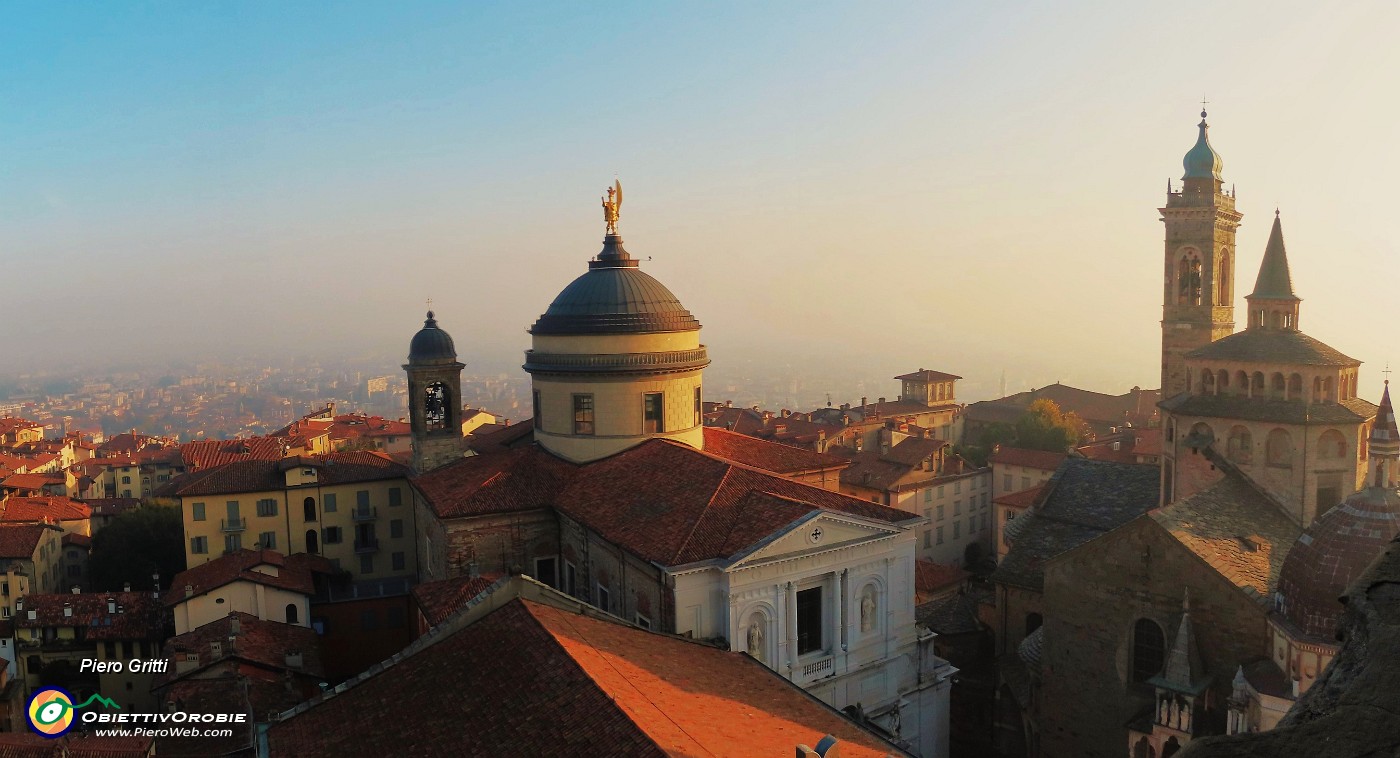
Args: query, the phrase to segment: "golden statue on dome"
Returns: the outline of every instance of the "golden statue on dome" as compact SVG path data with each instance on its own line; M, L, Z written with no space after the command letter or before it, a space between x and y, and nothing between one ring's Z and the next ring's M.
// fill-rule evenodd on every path
M617 225L620 207L622 203L622 192L619 180L615 180L614 186L607 189L606 197L602 199L607 234L617 234Z

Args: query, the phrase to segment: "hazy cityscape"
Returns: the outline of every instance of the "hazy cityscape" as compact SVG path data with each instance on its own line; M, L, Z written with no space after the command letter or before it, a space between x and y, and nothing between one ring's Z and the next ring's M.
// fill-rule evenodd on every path
M744 4L216 3L17 6L0 3L0 260L10 312L0 322L0 757L13 758L684 756L842 758L1376 758L1400 752L1400 429L1390 393L1397 241L1391 218L1399 8L1393 4L958 5Z

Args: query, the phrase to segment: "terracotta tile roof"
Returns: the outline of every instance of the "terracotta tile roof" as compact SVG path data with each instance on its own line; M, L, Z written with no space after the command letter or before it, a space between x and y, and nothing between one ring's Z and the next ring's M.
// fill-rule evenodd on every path
M1275 504L1236 474L1227 471L1225 477L1213 486L1150 514L1152 519L1188 549L1208 563L1218 572L1259 603L1269 605L1286 554L1301 533L1301 529L1282 513Z
M932 593L960 584L972 574L957 564L943 564L916 558L915 565L915 577L916 591L922 593Z
M994 499L993 503L1021 509L1032 507L1048 489L1048 483L1042 483L1030 488L1003 495Z
M195 471L231 462L247 460L279 460L283 455L285 439L273 437L257 437L253 438L229 440L203 440L188 442L179 447L187 471Z
M705 451L723 458L776 473L789 475L826 469L840 469L848 465L848 461L838 456L827 453L819 453L792 446L775 443L720 428L707 426L703 429Z
M553 456L534 445L524 447L498 450L464 458L421 475L413 480L413 484L428 502L438 517L449 518L483 514L533 510L549 507L555 495L578 468Z
M595 530L605 539L641 557L670 566L705 560L727 559L816 510L828 510L895 524L917 516L797 482L776 475L736 464L676 442L653 439L613 456L587 465L556 498L555 509Z
M1067 458L1046 485L1050 489L1039 504L1007 525L1006 534L1011 547L992 576L993 582L1042 591L1045 562L1131 521L1154 508L1159 500L1160 472L1158 466L1095 461L1079 458Z
M267 736L273 754L346 757L392 755L413 758L450 754L465 756L597 754L601 745L608 756L771 756L791 754L797 744L814 745L827 733L837 736L843 757L898 755L896 748L866 733L828 707L747 656L522 599L515 599L343 692L288 715L272 726Z
M112 592L96 593L29 594L22 599L23 609L17 600L12 620L17 628L72 627L85 627L88 640L155 640L164 639L172 620L152 592ZM115 611L109 610L111 603L115 603ZM65 615L65 609L71 610L71 615ZM30 612L34 612L35 618L29 618Z
M194 713L249 712L256 721L262 721L272 714L293 707L307 695L304 676L300 688L297 681L289 682L278 672L245 667L236 674L223 673L205 678L189 678L165 685L160 692L162 701ZM252 756L255 724L249 721L242 724L222 725L232 731L231 735L216 737L202 735L185 737L161 737L157 745L158 758L205 758L209 756Z
M115 516L140 507L140 499L132 498L96 498L81 501L90 507L93 516Z
M933 382L943 382L963 379L963 377L947 373L931 370L921 369L918 371L894 377L895 380L902 381L912 381L928 383Z
M1055 471L1067 457L1067 453L1020 448L1005 446L1001 446L989 456L988 463L1025 467L1049 471Z
M382 454L369 451L353 451L275 460L246 460L225 464L178 476L158 492L167 496L196 496L286 489L285 471L292 467L307 466L316 468L318 484L322 486L409 477L412 471Z
M943 440L909 437L893 445L887 452L882 455L883 459L910 467L915 467L943 448L949 446L949 442Z
M1064 412L1073 412L1085 421L1105 425L1120 425L1126 422L1144 425L1156 412L1156 404L1161 398L1158 390L1144 390L1136 388L1122 395L1113 395L1081 389L1058 383L1041 388L1018 393L1002 398L974 403L966 407L965 418L970 421L991 422L997 421L1010 422L1019 417L1035 400L1043 398L1053 400Z
M319 639L315 631L308 627L263 620L243 612L231 612L228 616L183 634L171 637L163 647L167 658L173 658L176 653L188 652L200 655L198 668L176 673L172 664L168 673L155 680L153 690L184 679L211 666L232 658L276 672L291 670L314 677L324 676ZM301 652L302 664L299 668L289 669L286 656L290 652ZM210 642L220 641L222 649L221 658L212 658ZM238 622L238 633L233 632L235 618Z
M533 438L533 419L528 419L508 426L490 425L500 427L489 431L486 426L480 427L467 437L471 449L478 452L487 452L493 450L512 447L522 444L528 444Z
M84 503L60 496L45 496L41 497L12 497L0 504L0 521L11 522L40 522L53 523L61 521L74 521L90 519L92 512L91 508Z
M59 531L58 527L39 524L0 524L0 558L31 560L46 530Z
M936 405L931 407L922 402L895 399L882 402L869 403L863 406L854 406L850 409L860 414L867 420L875 418L884 419L894 417L924 414L957 406L956 402L951 400L943 401L943 407Z
M417 584L412 588L411 595L430 626L435 626L441 623L491 586L500 576L495 573L474 577L467 576Z
M68 533L63 535L61 542L65 546L75 546L83 548L91 548L91 537L78 533Z
M17 417L4 416L6 417L0 417L0 434L12 433L19 430L42 428L42 424Z
M0 733L0 758L137 758L151 754L153 737L132 737L92 736L74 732L53 740L31 732Z
M1292 365L1349 366L1359 366L1360 362L1301 332L1292 330L1251 328L1214 341L1187 354L1188 359L1199 360L1214 360Z
M721 406L705 415L705 423L707 427L711 426L728 429L736 433L749 436L754 436L765 429L767 421L762 413L750 408Z
M97 450L103 453L114 453L131 455L150 446L163 447L168 441L163 438L134 432L126 432L114 436L97 446Z
M37 491L49 486L64 486L64 477L60 474L36 473L27 473L23 474L12 474L0 482L0 486L12 489L30 491Z
M164 605L171 606L239 580L308 595L315 593L313 575L304 563L290 560L277 551L240 549L177 574L164 597ZM276 570L276 575L267 572Z

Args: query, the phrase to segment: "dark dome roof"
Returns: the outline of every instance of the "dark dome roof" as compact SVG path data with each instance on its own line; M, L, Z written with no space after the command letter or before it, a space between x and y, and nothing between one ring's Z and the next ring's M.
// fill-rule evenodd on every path
M1400 492L1389 488L1369 487L1352 495L1318 519L1299 538L1287 555L1280 572L1278 588L1284 599L1284 615L1309 636L1332 641L1343 609L1338 599L1400 532Z
M1284 329L1251 328L1214 341L1189 353L1187 357L1191 359L1222 360L1298 365L1347 366L1360 365L1358 361L1299 331Z
M409 361L414 363L430 361L455 361L457 357L453 340L447 332L438 327L433 311L429 311L422 329L415 334L410 343Z
M666 332L699 330L700 324L665 285L638 268L638 262L623 249L621 238L614 234L605 239L603 251L589 265L590 270L564 288L530 330L534 334L592 334Z

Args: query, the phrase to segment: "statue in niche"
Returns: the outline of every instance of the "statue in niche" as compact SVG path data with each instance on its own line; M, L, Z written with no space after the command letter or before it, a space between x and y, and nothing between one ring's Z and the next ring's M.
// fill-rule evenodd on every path
M877 605L875 597L875 589L872 587L868 587L863 591L860 603L860 625L862 633L874 631L876 623L876 613Z
M763 639L762 618L758 616L752 618L747 630L747 651L752 657L761 662L765 662Z

